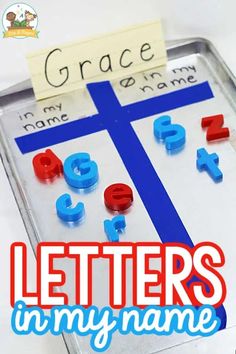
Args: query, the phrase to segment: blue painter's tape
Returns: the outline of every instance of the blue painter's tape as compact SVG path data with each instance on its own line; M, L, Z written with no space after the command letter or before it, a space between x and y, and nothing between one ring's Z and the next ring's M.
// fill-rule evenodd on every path
M148 99L121 107L122 111L124 111L127 119L131 122L139 119L172 110L181 107L189 105L209 99L213 98L213 94L207 81L199 84L178 90L159 96ZM22 153L24 154L57 144L73 139L107 129L100 114L97 114L93 116L62 124L56 127L49 128L44 130L18 137L15 140L17 145ZM97 90L101 90L99 85L104 83L97 83ZM105 100L103 104L107 105L109 101ZM110 120L112 120L114 116L110 115Z
M84 118L74 121L67 123L62 124L58 126L46 129L16 138L15 140L20 150L23 154L38 150L47 147L87 135L100 131L105 129L102 122L101 117L98 115L88 117Z
M146 117L151 116L172 110L192 104L204 101L213 98L214 96L208 82L205 82L185 88L168 93L138 102L130 104L124 107L129 117L130 122Z

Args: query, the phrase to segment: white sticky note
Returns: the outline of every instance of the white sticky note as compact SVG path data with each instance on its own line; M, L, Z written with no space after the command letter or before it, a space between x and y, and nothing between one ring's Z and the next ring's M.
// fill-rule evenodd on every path
M86 83L113 79L128 75L155 67L165 65L166 61L166 50L162 32L161 21L157 21L133 27L95 38L63 45L59 45L52 48L33 53L27 56L35 95L37 99L41 99L72 91L85 86Z

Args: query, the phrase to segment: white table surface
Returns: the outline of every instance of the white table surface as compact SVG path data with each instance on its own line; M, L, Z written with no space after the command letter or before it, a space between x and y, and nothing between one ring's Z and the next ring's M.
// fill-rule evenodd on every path
M236 27L235 23L236 5L236 0L200 0L196 1L182 0L121 0L117 1L111 0L77 0L57 1L33 0L27 3L35 8L39 18L39 28L40 32L39 39L29 39L21 40L0 38L0 91L29 77L27 65L25 59L25 53L51 45L110 31L129 25L162 17L163 21L166 39L174 39L190 37L205 37L211 40L215 45L232 71L236 74L236 52L234 46L236 42ZM62 339L47 335L41 337L33 336L16 336L11 329L10 322L12 310L9 303L9 253L10 245L15 241L22 241L28 245L29 261L29 285L33 289L35 285L35 260L18 210L6 176L3 167L0 162L0 228L1 232L0 251L0 275L1 279L0 304L0 353L7 354L25 354L29 353L40 354L63 354L67 353ZM234 354L236 347L236 329L232 329L219 333L212 338L199 340L194 350L187 345L166 351L166 354L212 353L219 354ZM0 14L10 5L9 1L1 0L0 5ZM219 349L224 343L224 350Z

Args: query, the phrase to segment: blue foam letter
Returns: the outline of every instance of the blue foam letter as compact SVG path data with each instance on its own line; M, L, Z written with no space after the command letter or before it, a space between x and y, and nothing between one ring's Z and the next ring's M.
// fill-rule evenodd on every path
M84 215L84 204L80 201L74 208L70 207L72 206L72 202L71 198L69 194L63 194L57 199L56 204L56 208L58 217L64 221L68 222L73 221L71 222L76 222L80 220Z
M219 182L222 181L223 177L223 173L221 171L218 167L219 159L218 155L216 153L210 154L203 148L201 148L197 150L197 167L199 171L203 171L204 170L208 172L208 173L215 182Z
M65 160L64 165L64 176L67 183L72 187L78 188L82 189L90 187L95 184L98 180L98 171L97 164L93 161L90 160L90 155L87 153L77 153L71 155ZM75 172L76 169L78 169L78 173Z
M111 220L105 220L104 223L104 230L106 234L109 241L112 242L119 242L119 232L126 227L126 224L124 215L117 215Z
M185 143L186 139L186 133L184 127L178 124L171 124L171 120L170 116L165 115L158 118L154 121L154 135L159 139L163 139L167 150L171 150L182 147Z

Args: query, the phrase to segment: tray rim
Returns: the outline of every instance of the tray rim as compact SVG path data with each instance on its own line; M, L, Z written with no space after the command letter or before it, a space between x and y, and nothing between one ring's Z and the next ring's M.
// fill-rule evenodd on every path
M13 160L9 153L10 152L7 141L3 134L3 130L0 123L0 158L1 160L12 190L18 208L30 243L35 256L36 256L36 249L37 245L40 241L35 223L32 215L27 207L27 202L19 180L18 172L13 166ZM168 43L167 50L168 58L173 59L182 57L193 54L211 55L216 64L220 65L227 78L232 84L232 89L236 95L236 78L223 59L211 41L207 39L199 37L195 38L183 39ZM21 95L20 100L23 100L27 98L32 98L33 103L35 99L30 79L26 80L8 89L4 91L0 92L0 120L4 112L1 112L1 108L4 107L4 102L10 99L17 100L17 96ZM64 338L65 347L69 354L82 354L77 338L75 334L62 334L63 340ZM185 55L174 57L174 52L185 48L188 52ZM17 92L17 87L22 87L25 83L31 86ZM161 352L169 349L172 347L168 347L160 350ZM15 88L12 92L8 92L11 88ZM5 91L6 95L2 95ZM155 353L159 353L158 349ZM198 338L189 341L194 341ZM179 346L185 343L180 343Z

